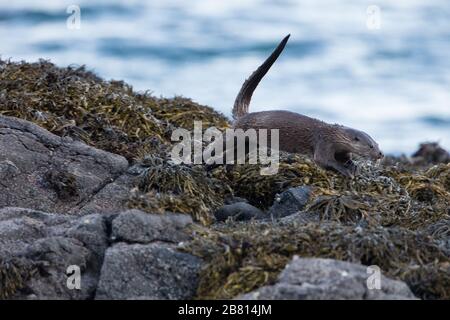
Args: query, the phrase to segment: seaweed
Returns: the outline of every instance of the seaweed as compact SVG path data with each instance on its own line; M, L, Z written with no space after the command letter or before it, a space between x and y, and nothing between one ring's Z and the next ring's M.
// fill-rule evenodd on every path
M263 208L269 205L275 193L281 192L291 186L306 184L313 187L313 195L304 211L318 214L321 223L299 223L277 222L229 223L215 225L202 236L197 238L186 250L209 261L208 268L203 272L197 298L230 298L264 285L271 284L293 255L309 257L323 257L356 262L368 265L376 264L389 276L406 281L418 297L450 299L449 269L444 267L450 262L449 234L450 200L446 187L450 166L446 164L418 168L404 167L399 164L379 167L368 163L360 163L362 175L351 180L329 172L325 172L308 159L300 156L282 157L279 174L275 176L259 176L257 166L235 167L233 184L236 194L247 196L255 204Z
M64 171L60 169L58 170L53 169L48 171L47 171L44 177L48 185L53 189L54 189L60 199L72 199L78 196L78 190L75 175L71 173Z
M417 296L426 299L450 299L450 247L450 156L436 143L425 143L414 156L387 157L379 164L357 160L361 173L353 180L323 169L306 156L281 153L278 174L266 176L260 174L261 165L175 165L169 156L171 131L176 128L193 129L193 121L201 119L204 129L212 125L222 130L230 126L229 121L220 113L182 97L156 98L148 92L136 93L131 86L119 81L105 81L83 67L60 68L43 59L35 63L0 61L0 114L17 117L31 121L60 136L68 136L99 148L122 155L131 161L139 175L127 203L128 207L156 213L177 212L189 214L199 223L192 226L195 239L180 249L200 257L208 263L200 276L197 298L231 298L275 281L276 277L293 255L331 258L379 266L385 275L406 281ZM262 210L270 208L276 196L289 188L304 185L311 187L312 194L303 211L296 214L317 215L319 222L306 223L292 215L287 220L215 223L213 213L230 196L242 197ZM0 298L11 296L30 275L27 268L0 261L0 283L6 283L0 290ZM70 174L56 173L46 177L60 197L66 199L76 195Z
M104 81L93 73L86 70L85 66L71 66L61 69L45 59L34 63L4 61L0 60L0 114L22 118L36 123L53 133L62 136L69 136L101 149L122 155L131 160L135 159L152 139L156 139L163 143L170 142L170 132L174 126L184 126L197 119L220 127L227 126L227 119L222 115L211 108L199 105L188 99L175 98L171 99L160 99L153 97L149 92L135 93L132 87L121 81Z
M16 292L26 287L27 280L31 278L38 270L34 265L27 260L23 258L14 258L8 259L0 257L0 299L7 299L13 297Z
M205 225L207 225L213 222L213 217L212 212L223 204L223 200L226 196L226 194L231 192L231 188L218 179L211 175L201 166L197 165L175 164L169 160L148 154L139 164L143 167L136 188L128 203L129 207L136 208L150 212L178 212L191 214L195 221L198 221Z
M176 127L192 130L194 126L194 121L201 121L204 128L215 126L218 129L223 130L230 127L228 120L222 114L218 113L212 108L199 105L195 103L190 99L177 96L177 97L170 99L163 98L154 101L156 103L151 106L155 116L159 119L163 119Z
M272 284L279 273L293 256L333 258L370 265L378 265L386 275L406 281L417 296L424 298L432 297L446 299L450 298L450 289L448 285L449 269L430 267L439 264L442 268L450 263L450 254L439 242L425 233L398 227L376 227L346 226L329 221L302 225L294 223L229 223L217 226L202 235L197 231L198 237L184 249L209 261L208 267L201 273L201 280L197 294L199 299L222 299L231 298L264 285ZM418 276L426 277L426 281L417 280Z

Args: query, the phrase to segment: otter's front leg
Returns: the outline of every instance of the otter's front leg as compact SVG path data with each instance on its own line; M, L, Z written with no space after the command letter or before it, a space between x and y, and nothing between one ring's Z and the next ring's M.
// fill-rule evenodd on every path
M335 151L333 160L337 163L337 166L342 166L350 171L353 176L354 174L354 176L359 174L359 167L352 160L352 154L346 151L339 151L341 152L336 152Z
M347 163L344 164L332 158L329 162L330 167L334 168L335 169L342 174L350 178L354 178L354 176L358 174L358 168L351 160Z
M342 164L343 166L348 168L353 175L355 176L360 174L360 168L356 165L354 161L350 160L349 159L346 163Z
M320 166L326 169L330 169L336 171L349 178L353 178L357 171L357 166L350 160L345 164L341 162L336 160L335 156L335 152L332 148L328 148L325 146L321 145L314 151L314 161Z

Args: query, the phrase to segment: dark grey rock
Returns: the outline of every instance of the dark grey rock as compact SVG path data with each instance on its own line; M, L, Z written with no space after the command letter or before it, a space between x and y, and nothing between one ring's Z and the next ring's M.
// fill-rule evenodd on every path
M109 244L108 234L109 228L108 216L97 214L93 214L91 215L83 216L70 225L70 227L62 233L64 236L76 239L82 243L85 248L89 249L92 255L90 262L90 268L98 273L102 265L105 251Z
M297 212L303 210L309 199L311 194L311 188L306 186L299 187L292 187L287 190L276 196L273 204L269 210L269 213L272 217L277 218L288 216Z
M190 236L185 230L187 226L193 223L192 219L190 215L169 213L165 214L151 214L143 212L139 210L133 209L124 212L118 215L112 222L112 240L119 241L141 243L149 243L155 241L159 241L176 243L189 240Z
M54 235L59 226L70 223L74 218L69 216L52 214L34 210L21 208L8 207L0 209L0 256L6 256L10 253L20 253L28 245L39 239Z
M292 224L300 226L303 225L310 223L316 223L320 222L320 216L317 212L303 211L299 211L299 212L280 218L280 221L284 223Z
M443 163L450 163L450 153L446 150L441 147L437 142L428 142L426 143L421 143L419 149L412 156L413 162L417 164L423 163L427 164L432 163L432 164Z
M40 270L27 280L25 288L17 293L13 298L18 299L87 299L93 297L96 289L104 254L108 244L106 216L94 215L79 217L61 214L52 214L29 209L7 207L0 210L0 257L5 260L17 260L24 261L26 265L35 266ZM80 266L81 276L81 289L68 289L67 284L67 268L72 265Z
M165 243L135 244L117 243L107 250L95 299L125 299L129 298L156 299L189 299L194 296L198 283L198 275L203 263L200 259L189 254L178 252L173 245Z
M20 172L19 168L12 162L8 160L5 160L0 162L0 180L9 179L10 179L18 175Z
M7 207L0 210L0 261L11 261L20 262L21 268L37 268L32 277L26 280L25 286L15 293L12 299L91 299L96 297L103 299L181 299L194 297L198 284L198 274L203 264L202 260L192 255L177 250L184 242L190 240L191 236L186 227L192 223L192 218L188 215L168 213L164 215L149 214L136 210L129 210L119 214L94 214L77 217L73 215L54 214L28 209ZM67 272L68 266L79 266L81 273L81 289L70 289L67 285L68 276ZM111 243L113 239L127 242Z
M261 219L265 217L264 213L259 209L245 202L237 202L229 205L225 205L216 210L214 214L217 221L225 221L230 217L237 221L245 221L253 219Z
M30 122L12 117L0 116L0 175L1 179L0 188L0 207L12 206L52 212L69 212L74 207L80 207L90 201L92 197L127 170L128 166L127 160L121 156L96 149L85 144L67 137L61 138Z
M97 280L93 275L90 269L88 269L90 260L92 260L92 253L79 241L73 238L57 237L51 237L38 240L29 246L25 251L24 257L42 266L45 271L43 275L32 277L27 284L27 291L32 292L36 299L89 299L95 291ZM72 265L80 266L81 274L81 286L80 290L74 289L69 289L67 285L67 268Z
M237 298L242 299L258 300L263 299L345 299L415 299L415 297L404 282L391 279L381 275L380 285L380 289L369 289L367 283L368 278L372 275L367 272L367 267L359 264L330 259L310 258L303 258L295 257L286 267L280 275L276 284L270 286L266 286L244 295Z
M240 197L227 197L226 199L225 197L224 204L227 205L228 205L241 202L248 203L248 200L244 198Z
M84 215L98 213L119 213L128 209L126 202L130 195L130 191L136 184L134 183L135 177L127 173L125 173L112 182L105 185L99 192L95 194L88 200L72 208L71 211L80 215Z

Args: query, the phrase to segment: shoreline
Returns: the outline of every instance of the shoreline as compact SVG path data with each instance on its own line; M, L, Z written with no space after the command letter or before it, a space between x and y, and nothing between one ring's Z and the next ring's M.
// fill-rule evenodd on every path
M387 157L379 167L368 162L361 165L361 174L354 179L349 179L318 167L308 156L282 153L279 174L272 176L261 176L259 165L212 166L174 165L170 160L170 135L174 128L192 128L194 119L219 128L230 126L226 117L211 108L181 97L168 99L135 92L123 81L105 81L82 67L59 68L49 62L43 61L36 63L0 63L0 277L6 281L0 292L1 299L226 299L240 297L251 299L327 298L332 299L450 299L450 248L448 244L450 212L450 155L436 144L425 144L411 157ZM385 285L380 291L366 291L364 271L372 265L379 266ZM79 291L65 287L67 265L78 265L85 284ZM303 270L316 270L324 276L319 279ZM349 290L333 289L335 283L351 286ZM306 288L295 281L300 278L314 285Z

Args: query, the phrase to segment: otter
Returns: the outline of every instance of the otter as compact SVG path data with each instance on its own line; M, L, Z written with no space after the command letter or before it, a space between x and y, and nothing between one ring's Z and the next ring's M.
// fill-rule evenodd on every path
M308 155L322 168L334 171L351 178L359 173L359 169L353 160L353 156L358 156L365 159L376 160L383 158L383 154L380 150L378 145L367 133L341 125L329 123L293 112L280 110L257 112L249 113L249 107L252 95L259 83L282 52L291 35L287 35L264 62L243 84L236 98L232 112L233 118L233 128L238 129L279 129L279 149L283 151Z

